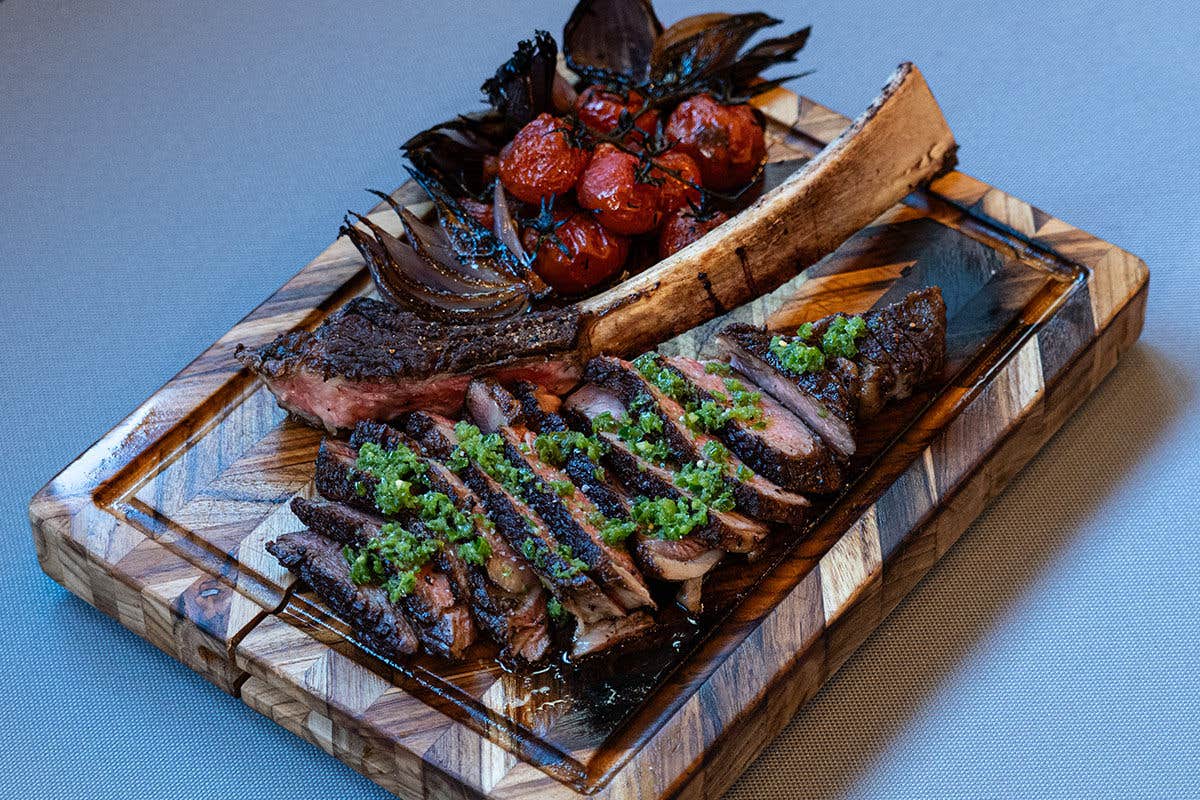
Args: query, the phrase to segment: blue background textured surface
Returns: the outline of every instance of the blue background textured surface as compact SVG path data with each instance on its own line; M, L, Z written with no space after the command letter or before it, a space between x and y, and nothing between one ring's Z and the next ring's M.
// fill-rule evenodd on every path
M559 31L570 2L204 2L10 0L0 3L0 330L0 582L6 593L0 608L0 795L48 798L380 798L383 791L258 715L53 584L38 570L24 510L33 491L325 247L345 209L372 206L362 187L389 188L401 177L398 143L419 128L476 105L480 79L537 25ZM1200 479L1196 289L1200 262L1200 14L1191 2L868 2L721 0L700 4L659 0L668 22L697 9L762 10L816 30L800 64L819 70L795 88L852 116L865 107L897 62L911 58L924 71L959 139L963 169L1143 257L1153 270L1149 314L1143 339L1100 390L730 793L735 798L1200 796L1200 554L1196 492Z

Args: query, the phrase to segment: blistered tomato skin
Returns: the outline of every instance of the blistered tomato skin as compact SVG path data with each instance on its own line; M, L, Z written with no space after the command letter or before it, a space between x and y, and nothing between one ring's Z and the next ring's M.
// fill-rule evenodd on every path
M618 127L622 111L627 112L634 120L634 129L625 137L626 143L637 144L644 138L638 132L652 137L656 132L658 120L657 113L652 110L644 110L644 98L636 92L631 91L627 94L620 94L595 84L585 89L576 100L575 109L578 118L590 129L603 134L611 133Z
M765 157L765 140L763 128L759 125L752 108L747 105L720 105L710 95L700 94L687 99L672 112L665 129L666 138L677 142L677 148L691 156L699 166L704 187L719 191L729 191L745 185L753 178Z
M696 241L728 219L727 215L719 211L699 218L689 209L682 209L668 217L659 234L658 258L663 259Z
M587 151L572 144L569 134L569 124L546 113L542 113L522 128L510 143L501 151L499 169L500 179L510 194L527 203L537 203L572 189L589 158Z
M703 185L699 167L691 157L679 150L671 150L653 158L655 165L663 169L653 169L650 177L660 181L659 188L660 192L659 207L665 217L676 211L700 204L701 196L699 186Z
M594 211L602 224L616 233L635 236L655 229L662 219L659 204L660 187L651 182L638 181L638 157L622 151L609 144L601 144L595 151L590 162L582 174L576 190L577 200L583 208Z
M561 223L551 235L540 236L534 229L526 229L523 234L523 243L526 249L535 256L534 269L550 287L563 295L576 295L585 293L609 280L623 269L629 250L629 239L605 228L589 214L578 210L555 212L555 219Z

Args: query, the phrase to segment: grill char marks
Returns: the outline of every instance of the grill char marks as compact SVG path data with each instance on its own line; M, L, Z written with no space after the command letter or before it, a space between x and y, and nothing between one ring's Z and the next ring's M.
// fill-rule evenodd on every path
M468 389L467 402L470 412L481 428L501 435L509 462L531 471L538 480L530 484L527 501L548 525L558 541L570 547L573 553L587 564L597 580L609 595L627 611L655 605L648 588L627 552L604 541L594 519L598 509L585 492L574 492L574 483L565 471L542 461L536 456L535 433L524 426L520 402L494 381L474 381Z
M413 590L396 602L417 632L422 645L432 652L455 659L460 658L476 638L476 629L467 605L465 580L454 578L464 574L461 564L448 565L428 563L418 572ZM317 533L340 544L361 548L382 535L381 527L386 520L334 503L296 498L291 506L299 519ZM417 523L410 523L405 526L419 535L432 536Z
M686 495L674 483L675 475L671 470L649 461L634 453L614 432L601 432L600 436L608 446L604 464L615 473L631 494L654 498L662 497L680 499ZM693 534L709 546L732 552L746 553L757 551L768 534L766 526L739 513L710 510L708 516L708 524ZM618 418L625 410L619 397L596 384L587 384L568 397L564 407L568 416L580 427L588 428L595 418L606 412Z
M391 419L414 407L451 414L461 407L464 393L473 373L489 372L507 379L527 378L565 391L578 376L578 366L569 355L579 330L579 313L572 308L527 313L513 319L478 322L467 326L428 321L389 304L369 298L356 298L330 317L314 332L296 331L282 335L263 347L252 350L239 345L234 356L264 380L282 407L313 424L331 431L352 428L359 420Z
M390 601L385 591L379 587L355 585L350 578L349 567L342 553L342 545L309 530L282 535L266 545L268 551L327 602L333 611L353 626L367 645L385 658L402 659L416 652L418 645L417 636L398 609Z
M797 417L768 394L763 393L759 405L763 417L755 424L737 419L730 420L716 433L730 450L757 473L790 491L824 493L836 491L842 484L842 467L815 433ZM708 372L706 363L679 356L665 359L665 364L685 379L700 401L713 399L714 394L729 395L726 378L740 381L749 391L757 388L747 377L735 372L724 375ZM722 370L729 370L728 365L721 364Z
M852 387L847 386L841 377L827 370L820 373L808 373L795 377L786 373L776 357L770 351L771 334L758 328L738 323L728 326L717 337L719 352L734 368L746 375L757 386L777 399L816 432L825 443L845 457L855 453L856 410L857 401Z
M561 546L543 519L528 505L472 463L463 470L464 481L479 496L500 533L514 550L530 549L536 555L527 559L546 587L572 615L585 625L608 617L621 616L625 613L585 571L577 569L562 551ZM447 419L422 412L414 412L405 419L405 430L423 450L427 456L443 460L451 457L458 443L453 424Z
M482 569L465 563L453 548L443 548L433 557L431 571L445 576L459 600L469 608L475 620L501 648L501 658L532 663L541 660L550 651L550 641L544 589L522 557L513 552L506 541L487 526L476 525L476 532L488 542L492 552ZM320 494L336 503L321 503L297 499L292 506L301 520L313 527L341 520L346 530L345 521L354 515L361 521L371 521L378 525L385 521L375 510L372 499L374 480L355 469L356 448L336 440L325 440L319 451L315 481ZM426 459L430 489L446 493L461 509L473 515L482 512L470 490L440 463ZM356 446L371 441L388 450L411 443L401 433L382 424L365 424L357 428L352 438ZM361 483L367 490L362 494L357 493L356 486ZM419 580L418 589L424 592L426 584ZM415 524L410 517L406 523L411 529ZM457 637L441 637L453 643Z
M888 400L907 398L915 387L936 377L945 366L946 307L939 288L931 287L911 293L896 303L864 313L865 333L855 341L858 351L854 359L830 358L826 369L795 375L787 371L770 350L771 333L742 324L729 325L716 338L722 356L800 417L832 447L845 456L854 454L854 433L859 419L875 415ZM813 322L814 342L818 342L834 321L843 315L837 314Z
M658 580L686 584L678 593L678 601L688 610L698 612L701 606L700 584L702 577L714 568L725 552L707 544L698 536L678 541L669 541L653 538L637 532L628 541L635 560L644 575ZM597 475L597 465L584 453L572 449L564 468L571 479L606 517L625 520L630 517L630 501L603 470ZM527 382L518 382L512 386L512 395L518 400L523 418L538 432L565 431L571 429L562 415L563 405L560 399ZM581 421L580 427L590 431L590 424Z
M718 441L715 437L701 431L693 431L682 422L686 412L681 403L644 378L632 364L621 359L602 356L590 360L585 368L585 379L610 389L629 407L641 397L649 397L652 402L649 408L663 420L664 439L679 465L705 460L703 450L706 444ZM732 490L738 510L756 518L796 526L806 520L812 505L803 496L780 487L753 471L739 479L734 477L740 471L741 461L735 456L730 454L725 481Z

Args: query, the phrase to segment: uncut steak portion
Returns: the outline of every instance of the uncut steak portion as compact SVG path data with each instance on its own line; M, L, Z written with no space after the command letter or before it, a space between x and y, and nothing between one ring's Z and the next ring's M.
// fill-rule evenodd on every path
M403 658L416 652L418 645L416 634L382 588L370 585L356 585L350 580L349 566L342 552L342 544L310 531L286 533L266 545L266 549L329 604L330 608L352 626L367 645L385 657L395 659Z
M314 331L292 331L255 350L239 345L234 356L263 379L282 407L314 425L333 431L352 428L360 420L392 420L405 411L417 409L454 414L462 405L465 390L473 375L491 374L503 379L529 379L551 389L567 390L578 378L579 366L570 354L579 330L579 313L571 307L526 313L514 318L461 325L429 321L389 304L369 298L355 298Z

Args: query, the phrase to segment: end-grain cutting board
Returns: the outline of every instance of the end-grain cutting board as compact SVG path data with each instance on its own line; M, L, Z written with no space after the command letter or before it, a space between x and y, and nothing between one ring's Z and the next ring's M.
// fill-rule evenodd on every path
M425 656L404 664L385 663L354 643L352 634L266 553L264 543L300 526L286 505L294 495L309 493L319 432L284 418L267 391L231 357L236 343L258 344L297 326L312 328L348 299L369 290L369 279L350 243L340 239L36 495L29 510L41 565L53 579L258 710L403 797L412 798L716 798L954 542L960 533L1099 383L1141 331L1148 275L1144 264L1130 254L960 173L951 173L887 213L804 276L729 316L786 329L833 311L860 311L926 285L941 285L949 308L949 368L941 385L890 410L865 433L856 481L807 528L755 561L722 565L706 586L706 610L695 621L679 620L656 651L624 660L621 674L582 674L551 668L529 676L507 673L486 657L453 666ZM772 159L810 155L842 131L847 119L780 89L767 97ZM707 351L720 320L667 343L662 349L690 353Z

